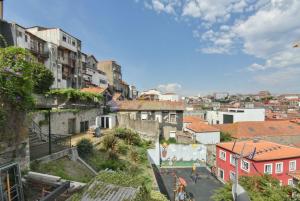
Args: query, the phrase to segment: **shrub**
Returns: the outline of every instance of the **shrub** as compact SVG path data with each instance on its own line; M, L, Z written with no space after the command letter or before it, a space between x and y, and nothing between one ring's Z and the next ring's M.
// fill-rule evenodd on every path
M111 151L109 150L116 151L117 146L118 142L118 141L117 137L112 134L107 134L109 135L105 135L102 142L103 149L106 151Z
M119 142L117 150L117 152L123 155L126 155L128 151L129 148L128 145L124 144L123 142Z
M81 139L77 144L77 148L78 152L81 157L85 157L93 153L93 145L91 141L91 140L84 138L85 139Z
M142 141L138 133L132 130L125 128L118 128L114 130L114 135L121 139L123 139L127 144L134 145L140 145Z

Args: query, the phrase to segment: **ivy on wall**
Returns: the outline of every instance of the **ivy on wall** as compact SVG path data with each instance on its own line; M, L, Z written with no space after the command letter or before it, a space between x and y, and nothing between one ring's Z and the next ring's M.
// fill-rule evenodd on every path
M21 48L12 47L0 48L0 135L1 141L5 141L12 145L13 144L18 144L27 137L27 128L25 125L26 113L34 109L34 99L32 95L34 91L46 92L50 87L52 85L53 79L52 73L37 61L35 57L31 55L29 51Z

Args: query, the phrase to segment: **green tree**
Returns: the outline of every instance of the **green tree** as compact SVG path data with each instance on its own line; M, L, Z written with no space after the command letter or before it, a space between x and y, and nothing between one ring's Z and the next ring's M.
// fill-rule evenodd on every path
M84 138L85 139L81 139L77 144L77 148L78 152L81 157L85 157L88 156L88 155L93 153L93 145L91 141L91 140Z
M54 79L52 72L48 69L42 64L38 64L40 65L36 65L36 69L35 67L33 71L34 89L34 92L40 94L44 94L49 91L51 86L52 86Z
M258 176L243 176L239 178L239 182L241 186L243 186L246 191L248 192L249 196L252 201L288 201L292 200L290 196L291 192L291 188L287 186L280 186L280 184L278 180L269 175L265 175L261 176L257 175ZM221 188L216 190L213 196L212 195L213 200L218 201L224 200L225 201L231 201L233 200L231 191L232 187L232 183L228 183L223 187Z
M225 142L232 141L232 138L230 133L226 132L221 132L220 135L220 140L221 142Z
M34 108L34 99L32 95L35 86L39 86L44 77L41 75L40 79L35 79L35 74L41 71L42 66L37 61L27 50L21 48L11 47L6 48L0 48L0 136L1 140L5 140L10 143L17 144L27 137L27 130L25 124L26 113Z

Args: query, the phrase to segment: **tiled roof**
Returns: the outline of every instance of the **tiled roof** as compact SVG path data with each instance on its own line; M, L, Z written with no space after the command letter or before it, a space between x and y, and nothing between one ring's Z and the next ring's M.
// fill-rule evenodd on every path
M107 88L95 87L92 87L88 88L83 88L79 91L83 92L96 93L100 93L100 94L104 92Z
M216 127L220 129L221 131L230 133L234 138L252 138L262 136L283 136L300 135L300 125L285 120L283 121L279 120L277 121L270 121L248 122L238 122L231 124L227 124L213 125Z
M200 121L204 121L199 117L195 116L187 116L183 117L183 123L191 123Z
M257 142L253 141L238 141L234 146L234 142L229 142L221 143L217 144L217 146L237 154L241 154L244 146L244 150L243 155L246 157L250 155L256 147L256 153L253 159L255 161L265 161L291 158L300 157L300 148L297 148L289 146L279 144L267 141L263 141L261 140Z
M221 131L219 129L212 126L204 122L200 121L196 122L194 122L187 126L187 128L195 132L217 132Z
M195 132L216 132L220 131L219 129L210 125L209 125L205 122L199 117L195 116L185 116L183 119L183 123L189 123L191 124L187 125L187 128Z
M107 201L122 201L127 200L129 201L134 200L135 197L138 192L138 189L130 187L123 187L111 184L107 184L100 181L94 181L84 193L80 196L79 200L84 201L100 201L98 200Z
M119 110L140 111L148 111L155 110L160 111L164 110L173 111L182 111L184 110L184 106L183 102L167 101L156 101L138 100L134 100L132 101L119 101L118 104Z

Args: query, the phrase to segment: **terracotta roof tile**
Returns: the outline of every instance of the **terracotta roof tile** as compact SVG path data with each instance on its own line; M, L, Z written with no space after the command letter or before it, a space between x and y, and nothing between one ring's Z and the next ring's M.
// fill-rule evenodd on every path
M119 101L118 104L119 110L123 110L140 111L159 110L159 111L163 110L176 111L182 111L184 110L184 106L183 102L167 101L156 101L138 100L134 100L132 101Z
M83 92L96 93L102 93L108 88L95 87L92 87L88 88L83 88L79 91Z
M300 157L300 148L297 148L267 141L266 141L261 140L257 142L251 141L242 141L236 142L235 146L234 147L234 142L229 142L221 143L217 144L217 146L237 154L241 154L243 148L244 146L244 150L243 155L245 156L249 156L253 151L256 147L256 153L253 159L255 161L265 161L281 159Z
M202 121L204 120L199 117L195 116L186 116L184 117L183 118L183 123L192 123L195 122Z
M219 128L221 131L230 133L234 138L252 138L262 136L287 136L300 135L300 125L289 121L283 120L279 120L277 121L271 121L249 122L238 122L231 124L226 124L214 125L214 127Z
M196 122L194 122L187 126L187 128L195 132L217 132L221 131L219 129L212 126L204 122L200 121Z

